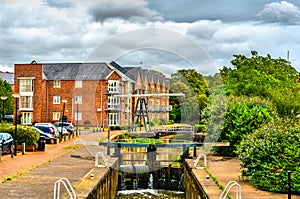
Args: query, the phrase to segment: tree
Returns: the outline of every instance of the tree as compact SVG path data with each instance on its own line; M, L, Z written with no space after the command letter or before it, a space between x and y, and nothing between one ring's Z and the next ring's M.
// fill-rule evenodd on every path
M230 96L226 104L226 108L222 105L214 109L214 111L209 107L203 112L204 122L207 127L207 135L206 142L217 142L228 141L231 145L228 147L214 147L213 151L220 155L235 156L236 147L238 146L243 139L245 135L250 134L256 129L260 127L263 124L268 122L272 120L275 114L272 104L266 100L256 97L242 97ZM223 115L226 115L226 118L222 118ZM221 99L219 103L224 103Z
M5 109L5 114L13 114L14 110L14 99L12 95L12 89L10 85L7 81L0 79L0 96L4 96L8 97L4 102L0 101L2 103L0 104L1 110L2 110L3 106L4 103ZM1 114L2 116L2 111Z
M234 55L234 58L231 62L234 68L224 67L220 70L224 83L227 95L243 96L241 95L250 96L254 96L265 97L271 100L275 105L279 114L283 116L293 114L300 114L300 105L298 101L300 94L300 86L298 82L299 74L286 60L279 58L274 60L269 54L265 57L259 56L256 51L252 51L252 57L249 58L243 55Z
M175 93L180 92L185 94L185 97L180 98L176 97L170 97L170 104L174 107L170 115L175 116L175 121L180 121L194 122L198 123L201 111L206 107L209 101L208 96L208 87L206 79L199 73L194 69L182 69L184 70L179 70L175 73L171 75L171 92Z

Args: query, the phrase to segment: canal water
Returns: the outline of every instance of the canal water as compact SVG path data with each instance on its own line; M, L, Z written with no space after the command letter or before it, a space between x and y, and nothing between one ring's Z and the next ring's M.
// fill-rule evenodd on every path
M184 192L169 191L161 190L148 189L144 189L142 190L133 190L119 191L117 197L115 198L120 199L144 199L148 198L155 199L185 199L185 197Z

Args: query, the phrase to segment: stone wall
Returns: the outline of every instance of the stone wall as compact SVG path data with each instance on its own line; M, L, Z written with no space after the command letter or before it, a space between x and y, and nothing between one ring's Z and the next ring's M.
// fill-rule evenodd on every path
M77 194L77 198L80 199L113 199L116 197L118 189L118 170L117 170L113 168L118 168L117 165L117 161L115 161L113 165L109 167L101 168L96 168L91 171L82 181L78 186L77 184L75 191Z

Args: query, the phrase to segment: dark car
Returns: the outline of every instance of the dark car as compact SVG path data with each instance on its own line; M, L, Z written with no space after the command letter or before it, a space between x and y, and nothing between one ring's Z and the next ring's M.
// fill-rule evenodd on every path
M61 123L63 122L57 122L53 124L57 127L61 127L63 125L64 128L67 129L68 132L70 132L71 136L74 132L74 127L72 123L66 122Z
M4 115L3 120L8 121L6 122L12 123L14 118L14 116L12 115Z
M14 143L14 139L12 137L9 133L0 133L0 146L2 149L2 153L11 153L11 147Z

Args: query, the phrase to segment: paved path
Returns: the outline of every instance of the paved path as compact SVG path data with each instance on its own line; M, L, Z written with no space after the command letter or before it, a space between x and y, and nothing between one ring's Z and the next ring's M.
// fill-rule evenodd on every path
M46 152L26 152L26 155L19 155L11 159L9 155L5 155L0 163L0 175L2 180L7 178L9 176L19 176L4 183L0 183L0 198L11 199L20 199L18 198L30 199L53 198L54 188L54 183L59 179L63 177L68 178L72 185L79 183L82 178L94 167L94 157L97 152L101 151L105 153L107 148L100 146L82 146L74 145L74 140L79 138L73 138L72 140L54 145L46 145ZM92 133L81 135L79 139L97 141L95 140L103 139L107 136L107 132ZM71 153L70 150L75 148L79 148Z

